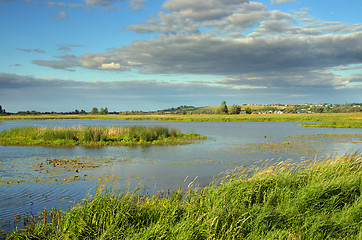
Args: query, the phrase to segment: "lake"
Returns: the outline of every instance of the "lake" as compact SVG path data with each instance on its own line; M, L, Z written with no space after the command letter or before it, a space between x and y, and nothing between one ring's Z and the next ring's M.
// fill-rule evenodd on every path
M150 121L82 120L65 120L61 121L0 121L0 131L15 127L30 126L57 126L66 127L90 125L95 126L126 126L133 125L156 126L164 126L178 129L185 133L196 133L204 135L209 138L194 144L172 146L87 148L83 147L64 148L40 147L0 146L0 229L8 230L16 225L21 227L21 221L14 224L14 219L17 215L34 214L40 211L54 207L65 210L86 197L93 194L96 188L102 184L111 184L115 187L133 189L138 185L143 192L152 193L171 190L180 187L186 187L192 182L201 186L208 185L214 176L239 166L251 167L269 163L274 163L285 161L297 163L306 159L324 159L331 155L360 152L362 145L361 141L362 129L314 128L307 128L297 127L299 123L281 122L172 122Z

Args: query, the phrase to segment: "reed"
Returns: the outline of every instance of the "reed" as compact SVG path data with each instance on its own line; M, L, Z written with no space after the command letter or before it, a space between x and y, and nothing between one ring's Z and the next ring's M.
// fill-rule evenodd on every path
M0 143L8 145L31 145L54 146L96 146L119 145L142 145L157 144L161 145L170 144L183 144L190 143L195 140L200 140L206 137L196 134L184 134L175 129L169 129L165 127L156 126L156 127L135 126L121 127L102 127L86 126L84 127L74 127L70 128L60 127L55 128L45 127L27 127L13 128L0 133Z
M46 223L41 220L25 230L13 232L6 237L10 239L362 239L362 160L359 154L342 156L336 156L322 162L306 161L298 165L293 165L285 163L266 166L258 170L254 169L237 168L221 180L199 189L191 188L184 190L180 188L162 197L158 195L143 195L136 191L123 191L101 190L93 197L75 206L59 219L56 214L48 217Z

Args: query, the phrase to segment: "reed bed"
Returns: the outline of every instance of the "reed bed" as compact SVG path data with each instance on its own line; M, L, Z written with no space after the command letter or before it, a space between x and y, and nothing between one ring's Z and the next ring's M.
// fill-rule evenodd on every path
M116 192L112 190L101 190L93 197L75 206L63 215L55 210L49 211L49 214L41 213L39 222L28 225L27 229L12 232L6 239L362 239L362 161L360 153L342 156L336 156L322 162L310 160L298 165L283 163L256 169L237 168L222 179L202 188L191 187L185 190L180 188L168 194L147 196L136 190Z
M87 126L77 127L75 126L70 128L60 127L53 128L49 127L25 127L13 128L0 133L0 143L8 145L32 145L55 146L75 146L79 145L84 146L95 146L118 145L139 145L158 144L162 145L169 144L183 144L190 143L195 140L203 139L206 137L196 134L185 134L175 129L169 129L165 127L158 126L152 127L138 126L116 127L101 127Z

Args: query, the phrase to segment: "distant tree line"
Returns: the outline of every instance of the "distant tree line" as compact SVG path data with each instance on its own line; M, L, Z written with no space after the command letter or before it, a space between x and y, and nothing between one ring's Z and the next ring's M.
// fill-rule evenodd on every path
M216 107L197 107L184 105L174 108L170 108L162 110L145 112L132 110L132 111L109 112L108 107L98 109L97 107L93 107L89 113L84 110L77 110L66 112L41 112L33 110L21 111L14 114L21 115L29 115L54 114L75 115L80 114L105 115L110 114L133 115L171 114L228 114L232 115L239 114L276 114L287 113L291 114L306 113L341 113L362 112L362 103L334 104L330 104L326 103L322 104L309 104L287 105L277 104L263 105L263 107L244 104L227 106L226 101L222 101L220 106ZM5 114L9 115L14 113L6 112L0 104L0 116Z
M109 114L108 108L107 107L103 108L102 107L99 111L97 107L93 107L91 113L92 114L106 115Z
M111 112L109 112L107 107L103 108L102 107L99 111L97 107L95 107L89 112L87 112L84 110L83 109L79 111L78 109L74 110L75 111L63 112L54 112L56 111L48 112L41 112L33 110L29 111L30 110L24 111L19 111L15 114L20 115L33 115L50 114L58 114L69 115L73 115L84 114L82 115L89 114L97 114L101 115L112 114L119 114L116 112L109 113ZM5 114L5 109L4 112Z

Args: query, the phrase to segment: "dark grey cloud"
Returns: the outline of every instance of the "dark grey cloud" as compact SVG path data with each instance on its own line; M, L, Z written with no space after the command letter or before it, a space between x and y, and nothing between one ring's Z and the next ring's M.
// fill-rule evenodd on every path
M65 69L70 67L74 67L81 66L81 65L78 59L75 55L69 54L65 55L59 56L57 58L63 59L61 60L56 61L48 60L33 60L32 63L37 65L50 67L56 69Z
M23 51L21 52L33 53L31 52L40 53L46 53L46 51L41 49L27 49L20 48L17 50Z
M111 6L115 3L113 2L116 2L116 0L83 0L83 2L84 2L88 5L98 5L106 7Z
M146 0L130 0L129 5L135 10L142 10L140 9L144 8L144 6L146 2Z
M57 1L50 1L46 4L48 4L48 6L53 7L62 7L79 8L85 8L86 6L86 4L74 3L63 2Z
M52 80L42 79L36 78L32 76L23 76L14 74L0 73L0 83L2 87L3 91L7 89L7 90L12 89L29 89L38 87L45 88L50 87L48 86L55 87L59 87L64 85L64 81L58 80Z
M337 90L333 88L317 87L288 87L284 86L260 88L254 87L236 87L232 84L220 84L210 85L200 81L185 83L176 83L152 80L126 81L109 82L105 81L87 82L56 79L44 79L31 76L22 76L14 74L0 73L0 104L9 111L16 112L22 110L53 111L72 111L76 109L84 109L89 111L95 106L107 106L111 111L130 110L153 110L184 105L206 106L211 105L219 105L221 101L226 100L229 104L256 103L304 103L307 98L309 102L323 102L340 103L361 101L360 89L345 88Z
M158 15L159 19L152 18L147 20L145 24L130 25L126 27L128 29L138 33L158 33L167 35L180 33L183 34L196 34L200 33L198 29L198 25L192 21L186 18L180 16L176 14L171 14L160 12Z
M186 34L193 34L203 32L199 29L209 28L209 31L218 35L224 34L228 36L235 35L242 32L246 33L250 37L256 37L279 34L310 35L321 35L329 33L345 33L361 31L362 24L351 24L340 22L333 22L316 19L307 12L303 11L288 13L277 10L269 10L263 3L246 1L196 0L192 1L188 0L168 0L163 5L166 11L160 11L157 18L150 18L142 24L130 25L126 28L138 33L175 34L179 33Z
M355 74L351 76L350 81L352 83L360 83L360 87L362 88L362 73L358 73L360 74Z
M327 71L311 71L307 69L299 69L299 71L286 71L281 74L277 71L270 71L266 73L259 73L236 75L232 77L222 80L216 81L216 83L233 86L236 88L245 86L255 87L276 88L274 87L281 88L308 88L312 87L331 88L339 88L347 86L351 81L350 77L344 77L333 74ZM308 81L306 80L311 79Z
M214 27L221 24L216 22L232 15L241 8L246 9L253 10L252 8L256 3L249 3L249 0L199 0L195 1L185 0L167 0L162 6L167 12L161 11L158 15L158 19L152 18L147 20L145 24L129 25L127 29L140 33L148 33L152 32L156 33L167 34L185 33L192 34L199 33L198 27L209 27L210 23ZM255 18L255 12L251 17ZM228 23L223 24L227 25Z
M122 2L124 2L124 0L83 0L79 3L66 1L63 2L59 1L51 1L47 2L47 6L52 7L74 8L94 9L103 9L107 10L112 9L118 9L117 4L117 3ZM139 0L137 1L141 1L143 0ZM26 0L29 1L31 0Z
M348 66L334 67L329 70L341 71L339 70L359 70L361 69L362 71L362 65L350 65L352 66Z
M242 4L250 2L247 0L199 0L195 1L189 0L167 0L162 6L164 9L172 11L181 15L186 18L190 18L196 21L203 21L208 20L219 19L228 15L232 12Z
M347 87L351 79L342 77L332 72L334 68L362 63L362 30L356 30L361 24L351 25L347 23L324 21L313 18L307 11L303 11L288 13L277 10L270 10L262 3L243 0L167 0L162 6L165 11L160 11L157 17L146 20L144 24L132 25L127 28L140 33L153 33L160 34L155 39L138 41L132 43L127 46L112 49L103 53L89 53L77 56L71 54L59 56L54 60L35 60L34 64L53 68L70 70L74 67L80 67L97 70L110 71L127 71L134 70L144 74L191 74L224 76L226 80L217 84L241 89L246 87L261 88L269 88L286 86L299 88L308 87L321 87L340 88ZM98 1L111 3L107 0L93 0L95 5ZM285 3L290 1L275 1L274 3ZM208 31L202 31L206 27Z
M136 69L142 73L163 74L194 74L230 76L248 74L262 77L269 82L268 86L277 86L280 82L277 76L290 78L288 85L299 86L301 81L306 85L327 85L334 86L344 83L343 79L338 83L337 78L328 72L328 68L352 64L360 64L362 60L362 32L339 35L307 36L285 36L270 38L225 39L208 35L196 35L192 36L182 35L169 36L157 39L135 42L125 47L113 49L107 53L99 54L85 54L78 57L73 55L60 56L61 61L34 61L35 64L55 68L84 67L92 69L108 69L101 66L118 66L114 70L126 71L132 69ZM277 77L271 79L272 74ZM305 77L295 78L300 75Z
M83 47L81 46L83 45L77 44L58 44L58 51L67 52L69 52L73 50L73 48Z

